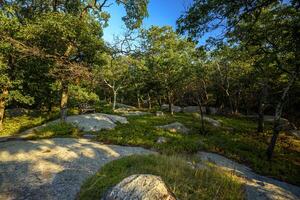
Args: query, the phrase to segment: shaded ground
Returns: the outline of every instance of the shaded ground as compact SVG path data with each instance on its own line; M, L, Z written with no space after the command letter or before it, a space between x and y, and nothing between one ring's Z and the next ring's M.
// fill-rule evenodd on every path
M85 179L93 174L103 165L115 159L132 154L149 154L151 152L142 148L136 147L126 147L111 145L104 145L83 139L54 138L56 139L33 141L13 141L0 143L0 199L10 200L11 199L41 199L45 200L49 199L54 200L74 199L82 184Z
M269 199L284 200L295 200L300 199L300 188L296 186L266 177L259 175L255 173L249 168L217 154L212 153L200 152L199 155L202 160L211 162L219 166L223 169L233 172L242 178L242 182L245 183L246 189L246 195L248 200L265 200Z

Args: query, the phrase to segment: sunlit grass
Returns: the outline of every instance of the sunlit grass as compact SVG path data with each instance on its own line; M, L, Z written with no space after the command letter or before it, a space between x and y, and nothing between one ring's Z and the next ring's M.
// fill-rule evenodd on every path
M150 174L160 176L174 194L179 199L189 199L193 200L206 199L244 199L243 187L233 176L225 172L215 168L207 169L197 169L188 164L186 158L181 156L171 156L155 155L139 156L131 156L120 159L107 164L103 167L100 170L97 174L88 179L82 187L77 199L83 200L92 199L100 199L105 192L123 179L134 174Z

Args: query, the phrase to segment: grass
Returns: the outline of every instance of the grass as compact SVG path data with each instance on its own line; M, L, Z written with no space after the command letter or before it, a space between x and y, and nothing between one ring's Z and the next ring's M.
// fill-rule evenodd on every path
M98 173L87 180L81 188L80 192L78 195L78 199L84 200L95 199L100 199L105 192L126 177L135 174L151 174L160 176L169 188L175 195L179 199L195 200L204 199L244 199L243 187L232 175L214 168L206 170L202 169L195 169L190 166L184 157L155 155L136 155L119 159L109 163L102 167Z
M31 128L41 125L49 121L59 118L59 113L58 108L52 112L48 112L32 111L28 110L25 114L18 116L11 116L8 114L6 114L3 123L3 129L0 133L0 137L12 136ZM78 110L74 109L70 109L67 114L71 115L78 114Z
M3 129L0 133L0 137L11 136L26 130L33 127L38 126L48 121L57 117L58 117L58 113L50 113L52 114L37 112L28 112L28 113L21 116L6 116L4 119L3 125Z
M256 122L250 119L239 117L209 116L220 121L225 128L214 128L207 124L208 133L204 135L199 134L200 130L200 123L197 115L189 114L177 114L173 116L167 114L163 117L159 117L152 115L128 117L129 124L120 124L113 130L101 131L93 134L97 134L97 140L104 143L111 144L138 146L156 150L164 154L170 155L177 154L192 154L201 150L213 152L220 154L249 166L255 171L263 175L265 175L297 185L300 185L300 141L282 131L276 145L273 161L269 162L266 157L265 152L272 134L270 130L272 125L266 124L266 131L263 133L256 133ZM1 135L10 135L24 129L44 123L50 117L42 115L32 116L27 115L25 116L10 118L6 118L4 125L5 129L0 134ZM31 139L47 138L54 137L80 137L82 133L72 126L63 124L61 125L47 127L38 131L31 135ZM154 127L178 121L182 123L191 129L191 133L187 135L157 129ZM156 142L159 137L165 137L168 143L159 144Z
M141 146L148 148L154 148L160 151L168 154L179 153L193 153L197 152L201 143L199 136L197 133L197 119L186 115L178 115L172 116L168 115L164 117L159 117L151 115L145 116L136 116L128 117L129 124L120 124L113 130L101 131L98 135L97 139L105 143L110 144ZM160 130L155 128L155 126L164 125L175 121L184 122L187 126L192 128L191 134L186 135L179 133L172 133L168 131ZM160 144L156 143L156 142L159 137L163 137L167 138L168 142L164 144ZM192 123L196 125L194 128L192 125Z
M72 124L68 123L63 123L59 122L59 123L50 124L38 130L35 130L31 133L26 136L27 139L41 139L57 137L73 137L77 138L81 136L82 133L79 130L79 129Z
M195 115L189 114L177 114L173 116L167 115L165 117L147 116L129 117L129 124L120 124L114 130L106 131L102 131L98 133L97 139L102 142L110 144L128 145L135 146L140 146L157 150L162 153L170 155L180 153L191 154L201 150L213 152L220 154L249 166L258 173L298 185L300 185L300 155L300 141L284 133L281 133L275 149L274 159L270 162L268 161L265 153L271 137L270 124L266 124L267 129L264 133L256 134L256 122L247 118L216 116L210 116L221 121L224 127L232 127L233 131L227 128L216 129L206 124L208 131L207 135L199 135L200 125L199 120ZM155 126L164 125L175 121L180 122L191 128L191 133L187 135L165 131L154 128ZM156 143L157 139L162 136L167 138L168 142L163 144Z

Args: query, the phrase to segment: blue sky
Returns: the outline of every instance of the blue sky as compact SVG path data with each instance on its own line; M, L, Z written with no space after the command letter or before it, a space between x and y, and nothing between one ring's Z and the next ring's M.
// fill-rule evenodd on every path
M176 30L176 21L179 17L185 10L188 5L193 1L191 0L150 0L148 7L149 17L144 20L143 27L148 29L152 25L156 25L161 26L168 25L174 27ZM112 15L109 21L109 26L104 29L104 39L110 43L113 39L113 35L120 35L124 30L125 26L121 18L126 14L122 6L118 6L114 4L106 10ZM208 35L201 40L200 44L204 42Z

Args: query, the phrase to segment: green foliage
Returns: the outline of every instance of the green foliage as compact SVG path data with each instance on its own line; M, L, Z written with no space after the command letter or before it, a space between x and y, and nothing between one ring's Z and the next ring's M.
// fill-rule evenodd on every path
M193 169L187 162L186 158L174 156L152 155L145 156L129 156L112 162L102 167L98 173L87 180L82 187L78 197L80 199L100 199L105 192L123 179L134 174L151 174L159 176L165 181L167 185L175 195L179 199L228 199L244 199L244 192L240 183L230 175L223 171L218 170L214 168L205 170L201 169Z
M92 105L99 103L99 98L95 93L88 91L88 89L81 87L77 85L70 85L69 88L70 100L69 104L74 106L78 106L85 103Z
M154 147L162 152L170 154L175 153L194 153L198 151L201 146L201 142L196 130L198 124L198 120L189 116L183 115L177 115L173 117L168 115L164 117L149 116L145 116L129 117L129 124L120 124L113 130L109 131L101 131L98 135L97 139L103 142L124 145L142 146L148 148ZM155 128L157 126L163 125L174 122L175 122L176 120L194 128L193 134L185 135L178 133L173 133ZM156 142L159 137L166 137L169 142L165 144L157 144ZM195 125L196 123L196 127L193 127Z
M74 126L73 124L67 123L57 122L59 123L52 123L38 130L33 131L33 133L29 133L26 138L29 139L50 138L55 137L77 137L81 134L80 133L79 129Z
M292 136L282 135L280 137L278 147L275 149L276 155L272 162L267 161L265 151L271 136L270 132L271 124L266 124L267 131L263 133L256 133L256 122L245 118L216 116L210 116L221 121L224 128L220 129L215 128L206 123L208 131L207 135L200 135L200 123L198 118L188 114L177 114L173 116L158 117L152 116L130 117L129 124L124 125L120 124L114 130L106 131L102 131L98 134L97 139L102 142L110 144L114 144L138 146L142 146L148 148L154 148L163 153L169 154L184 153L195 153L200 150L210 151L218 153L242 163L245 163L259 173L270 176L299 185L300 183L294 177L299 176L300 167L297 160L300 156L300 144ZM164 125L175 121L180 122L192 129L191 133L187 135L160 130L155 128L155 126ZM165 137L169 142L162 144L155 143L159 137Z
M11 116L7 113L5 118L4 119L4 126L2 131L0 131L0 136L11 136L17 134L30 128L32 128L40 125L50 120L54 119L58 117L58 113L50 113L52 114L46 113L42 113L30 111L27 112L29 113L19 116Z

